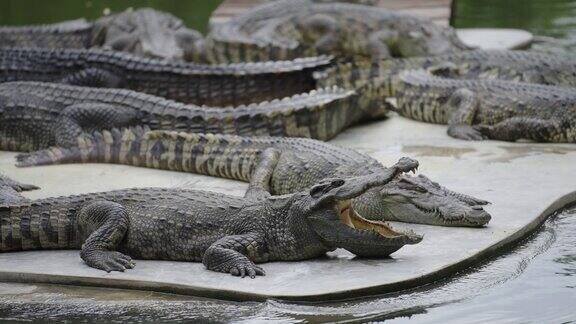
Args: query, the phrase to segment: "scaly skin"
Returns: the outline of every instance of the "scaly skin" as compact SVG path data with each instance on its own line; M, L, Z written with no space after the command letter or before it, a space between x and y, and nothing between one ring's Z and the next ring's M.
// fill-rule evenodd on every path
M127 88L132 90L151 94L186 103L215 106L234 106L289 96L310 91L316 87L312 75L314 71L327 66L331 61L329 57L302 58L291 61L222 65L207 65L187 63L168 62L164 60L145 59L124 53L109 51L70 49L43 49L1 48L0 53L0 82L15 81L32 81L55 82L73 85L116 88Z
M152 188L124 190L36 200L31 202L12 204L0 207L0 252L40 249L81 249L80 256L89 266L107 271L122 271L135 267L132 258L202 262L210 270L240 276L264 275L264 270L255 264L271 261L290 261L314 258L338 248L344 248L361 256L387 256L407 244L415 244L422 240L416 234L395 232L383 223L367 221L350 213L349 200L376 186L384 185L403 172L414 170L419 163L404 157L394 166L377 174L361 177L325 179L308 190L289 195L252 199L194 190Z
M305 56L312 56L322 53L348 57L357 56L375 59L429 55L436 55L468 49L457 37L455 32L451 28L441 27L427 20L374 7L344 3L315 3L309 0L282 0L257 7L222 24L215 26L207 36L206 47L208 60L214 62L238 62L288 59Z
M181 60L185 59L197 61L203 60L204 54L204 41L201 34L184 26L181 20L168 13L158 11L148 8L129 10L100 18L93 22L88 22L83 19L48 25L16 26L6 26L0 27L0 44L5 47L34 47L75 49L104 48L119 51L129 52L136 55L174 60Z
M394 86L397 99L397 111L400 115L417 120L431 123L448 124L448 134L453 137L468 140L479 140L485 138L508 141L526 139L541 142L576 143L576 92L573 88L542 85L496 80L461 80L436 77L423 70L407 70L400 74Z
M369 156L353 150L309 139L266 137L244 137L216 134L194 134L165 131L148 131L141 128L133 128L82 136L78 140L78 144L69 148L57 147L18 156L18 167L64 163L114 163L153 168L196 173L250 182L248 194L269 193L277 195L293 193L306 189L325 178L358 176L378 173L386 169L382 164ZM398 221L445 226L462 226L479 227L488 223L490 215L480 207L487 202L448 190L422 175L415 177L404 175L384 186L374 188L353 200L352 207L365 219L381 221ZM254 173L259 160L272 161L268 167L261 167L261 173Z
M354 107L355 99L352 92L335 89L315 90L309 93L263 103L233 108L214 108L186 105L169 100L128 90L79 87L48 83L26 82L0 83L0 149L18 151L30 151L57 145L67 146L76 144L76 139L82 132L140 125L160 130L177 130L189 132L214 133L259 136L267 135L272 136L305 137L328 140L359 120L364 113Z
M419 57L402 59L384 60L376 62L356 61L337 64L323 71L315 72L318 87L331 87L336 86L347 89L352 89L358 92L360 108L375 113L374 117L385 116L392 107L384 100L396 96L393 81L401 71L408 69L427 69L437 75L462 79L496 79L572 87L576 87L576 61L561 55L548 54L520 51L496 50L475 50L430 57Z

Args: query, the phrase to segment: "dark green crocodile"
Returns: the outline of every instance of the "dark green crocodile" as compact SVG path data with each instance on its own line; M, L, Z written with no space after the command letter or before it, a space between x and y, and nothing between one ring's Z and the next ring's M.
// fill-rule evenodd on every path
M80 136L77 146L57 147L18 156L18 166L24 166L87 162L116 163L169 170L190 172L250 182L250 190L280 195L305 190L324 178L343 178L381 172L386 169L381 163L367 155L353 150L314 140L299 138L259 137L244 137L216 134L195 134L166 131L148 131L141 128L133 128ZM353 200L354 211L366 219L382 221L400 221L435 225L480 227L488 223L491 217L481 206L487 202L446 189L422 175L415 177L404 175L384 186L374 188ZM271 155L276 162L266 166L260 165L261 175L254 171L263 155Z
M350 212L350 200L377 186L384 185L404 172L413 171L419 163L404 157L397 164L377 174L359 177L324 179L306 191L284 196L242 198L204 191L160 188L131 189L64 197L41 199L23 203L0 204L0 252L40 249L81 249L80 256L89 266L107 271L122 271L135 267L132 258L202 262L207 269L243 277L265 275L264 270L255 264L271 261L291 261L308 259L320 256L337 248L343 248L360 256L379 257L387 256L405 245L418 243L423 238L412 233L395 232L383 223L365 220Z
M400 115L417 120L432 123L448 124L448 134L453 137L469 140L478 140L486 138L509 141L525 139L541 142L576 143L576 90L572 88L506 81L496 80L464 80L436 77L423 70L407 70L400 73L393 86L397 100L397 111Z
M0 82L13 81L33 81L56 82L75 85L120 88L126 88L196 105L225 106L234 106L289 96L310 91L315 88L315 81L312 76L313 72L330 64L331 58L326 56L296 59L292 61L221 65L209 65L173 62L138 57L125 53L109 51L72 49L46 49L0 48Z
M207 59L213 62L238 62L289 59L305 56L314 56L321 53L347 57L353 56L368 57L374 59L428 55L436 55L468 49L458 38L454 30L448 27L441 27L428 20L375 7L344 3L315 3L309 0L280 0L257 7L222 24L215 25L208 35L206 41Z
M353 92L336 89L313 90L312 92L269 102L231 108L212 108L187 105L158 97L123 89L111 89L71 86L52 83L28 82L8 82L0 84L0 150L27 151L41 149L56 145L66 146L76 144L76 137L86 131L90 131L140 125L153 129L208 133L216 133L257 136L267 135L272 136L305 137L328 140L362 118L363 112L355 108L355 99Z
M6 26L0 27L0 46L21 47L32 47L77 49L100 48L122 51L149 57L177 60L187 59L197 61L203 60L204 50L204 40L202 35L196 31L186 28L180 19L168 13L157 11L148 7L136 10L127 10L123 12L103 17L93 22L88 22L82 19L47 25L17 26Z
M318 87L331 87L336 86L347 89L354 89L360 97L358 101L360 108L373 113L377 116L386 115L391 106L384 100L396 96L393 81L401 71L408 69L427 69L437 75L461 79L496 79L553 85L576 87L576 60L565 56L522 51L494 50L475 50L437 56L384 60L376 62L356 61L341 63L315 73Z

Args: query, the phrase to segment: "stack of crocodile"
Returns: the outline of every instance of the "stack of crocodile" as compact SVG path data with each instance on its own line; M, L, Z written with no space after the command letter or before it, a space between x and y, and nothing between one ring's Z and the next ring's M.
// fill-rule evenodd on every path
M387 116L391 110L406 117L429 122L449 124L448 134L458 138L576 142L576 92L569 87L576 83L576 64L561 57L524 52L470 50L459 41L452 29L437 26L425 20L363 5L306 0L282 0L268 3L213 29L205 39L184 27L176 17L148 9L125 12L90 23L77 21L56 25L0 28L0 42L10 45L0 49L0 149L21 151L17 162L20 167L61 163L116 163L204 174L250 182L244 198L184 189L134 189L30 201L18 193L37 188L0 175L0 251L81 248L81 257L89 266L107 271L123 271L135 266L131 258L200 261L210 270L245 276L265 275L258 263L276 260L300 260L316 257L339 247L361 256L382 257L423 238L413 233L392 230L385 220L445 226L482 227L491 220L482 206L488 202L450 190L423 176L402 174L416 169L419 163L406 157L388 169L364 153L318 141L328 140L353 124ZM205 62L188 63L180 59Z

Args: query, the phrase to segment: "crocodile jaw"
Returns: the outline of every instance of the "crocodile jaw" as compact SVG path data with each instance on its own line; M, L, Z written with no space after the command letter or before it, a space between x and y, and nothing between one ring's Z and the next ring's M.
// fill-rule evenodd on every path
M389 224L381 221L368 220L359 215L353 208L352 205L351 200L344 200L338 202L339 216L341 222L353 229L361 231L373 231L379 234L381 237L390 239L393 238L397 238L405 236L414 240L414 244L420 241L421 237L413 233L404 233L398 232L392 229Z

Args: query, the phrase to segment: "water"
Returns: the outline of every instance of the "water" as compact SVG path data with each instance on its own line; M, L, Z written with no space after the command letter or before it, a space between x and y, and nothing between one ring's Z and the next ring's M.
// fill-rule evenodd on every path
M251 302L240 303L220 301L157 293L95 288L0 283L0 320L30 321L57 320L96 322L156 322L191 321L216 322L229 321L242 322L267 320L292 323L326 321L350 322L372 320L386 320L392 323L475 323L559 323L576 322L576 207L572 207L549 219L536 234L508 253L446 281L432 284L413 291L344 302L316 304L296 304L273 300L261 303ZM510 27L527 29L538 35L538 41L532 50L561 52L574 55L576 46L576 0L457 0L455 15L452 20L456 27ZM0 4L0 24L47 23L84 16L89 19L97 18L106 7L115 11L130 7L151 6L172 12L184 20L190 27L204 31L209 13L220 1L202 0L123 1L33 0L2 0Z
M0 284L0 320L31 320L40 319L100 322L167 322L187 320L202 321L229 321L242 322L270 320L280 322L292 323L326 321L349 322L372 320L388 320L392 323L416 322L421 323L531 323L567 323L576 319L576 206L549 219L537 233L508 253L446 281L433 284L413 291L344 302L313 304L298 304L272 300L263 303L253 302L236 303L156 293L94 288L41 285Z
M565 54L575 56L576 52L576 1L572 0L455 0L451 24L457 28L477 27L521 28L530 31L536 35L536 42L532 45L532 50Z

